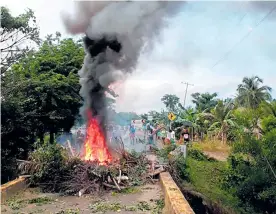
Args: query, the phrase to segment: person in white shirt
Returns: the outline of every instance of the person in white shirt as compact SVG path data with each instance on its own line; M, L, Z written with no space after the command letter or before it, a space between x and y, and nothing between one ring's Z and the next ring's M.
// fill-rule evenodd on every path
M171 139L175 140L175 133L172 129L171 132Z
M168 133L167 131L167 137L173 145L175 142L175 132L174 131L170 129Z

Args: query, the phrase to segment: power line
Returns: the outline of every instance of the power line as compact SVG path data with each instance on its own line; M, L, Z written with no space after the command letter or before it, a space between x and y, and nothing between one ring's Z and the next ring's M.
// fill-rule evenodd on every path
M254 29L253 29L250 31L235 44L231 49L216 62L211 68L212 69L227 57L238 45L242 42L251 34L253 30L257 28L276 8L276 6L275 6L255 25Z

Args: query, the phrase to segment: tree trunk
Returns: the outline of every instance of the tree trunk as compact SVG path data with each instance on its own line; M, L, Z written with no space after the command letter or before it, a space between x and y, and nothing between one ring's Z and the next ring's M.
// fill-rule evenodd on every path
M41 145L42 144L44 144L44 134L40 134L39 137Z
M52 131L50 131L50 144L53 144L54 142L54 132Z
M226 133L222 132L222 143L225 144L227 139L226 137Z

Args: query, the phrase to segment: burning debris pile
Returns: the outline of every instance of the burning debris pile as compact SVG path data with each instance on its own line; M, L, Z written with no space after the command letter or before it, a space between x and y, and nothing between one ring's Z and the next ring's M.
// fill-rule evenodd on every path
M84 43L86 54L83 66L79 72L81 88L80 94L84 98L83 115L87 121L87 138L85 142L85 152L84 160L100 160L100 162L110 162L112 156L117 147L106 141L106 127L109 115L106 100L107 94L113 96L109 89L112 84L125 79L127 75L133 71L139 59L140 54L149 48L155 37L163 26L166 18L176 13L179 6L183 2L164 2L160 1L152 2L123 1L119 2L113 1L78 1L76 4L76 13L73 18L63 13L63 17L64 24L68 32L72 34L85 34ZM94 133L96 129L98 133Z
M69 158L64 149L54 145L40 148L32 153L29 161L21 162L20 168L23 173L31 174L31 183L40 187L46 191L80 194L98 191L102 189L114 188L120 190L130 186L145 183L149 178L152 182L153 177L163 171L163 167L157 167L142 154L133 154L125 152L123 143L116 145L106 140L106 127L108 119L107 94L114 96L110 91L110 86L120 80L124 80L135 68L141 54L149 50L155 37L164 25L167 17L174 15L180 7L181 2L173 2L155 1L149 2L137 1L133 2L127 1L116 2L112 1L78 1L76 14L73 19L67 15L63 16L64 25L70 34L84 34L84 44L86 52L83 67L79 72L81 88L80 94L84 100L84 105L81 112L87 122L86 135L82 160L75 158Z
M83 161L78 158L73 158L68 156L66 150L58 145L49 145L40 148L31 153L28 161L20 161L19 170L25 175L30 175L30 183L31 185L40 187L44 192L57 192L72 195L78 194L79 196L91 193L96 194L105 190L114 189L120 191L129 187L143 184L149 182L156 182L155 177L164 170L163 166L157 165L154 160L150 160L146 155L133 152L128 154L122 147L121 154L121 159L114 160L110 163L105 163L97 161Z

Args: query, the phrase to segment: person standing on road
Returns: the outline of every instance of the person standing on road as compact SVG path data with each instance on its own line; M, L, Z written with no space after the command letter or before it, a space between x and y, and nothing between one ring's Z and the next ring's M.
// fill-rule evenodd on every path
M132 126L131 124L130 129L130 141L132 145L134 145L135 139L135 134L136 130L133 124Z
M184 156L185 159L187 155L187 145L190 139L189 133L187 129L183 129L183 131L181 133L180 144L181 150Z
M154 146L154 138L155 132L154 127L149 124L147 126L147 135L149 148L150 152L152 149L153 144Z
M186 129L184 129L183 132L184 143L186 144L189 143L190 139L189 131Z
M121 134L119 126L115 126L114 129L113 136L115 141L117 141L121 140Z
M143 128L142 126L143 129L144 141L146 141L147 133L147 126L146 121L143 120L142 123L143 121Z
M166 129L164 128L162 128L161 133L161 137L163 145L165 144L165 140L167 136Z
M169 129L169 131L167 133L167 137L169 140L171 144L175 144L175 132L173 130Z
M76 138L77 150L80 152L82 148L82 144L84 143L84 136L81 131L82 130L78 129Z

